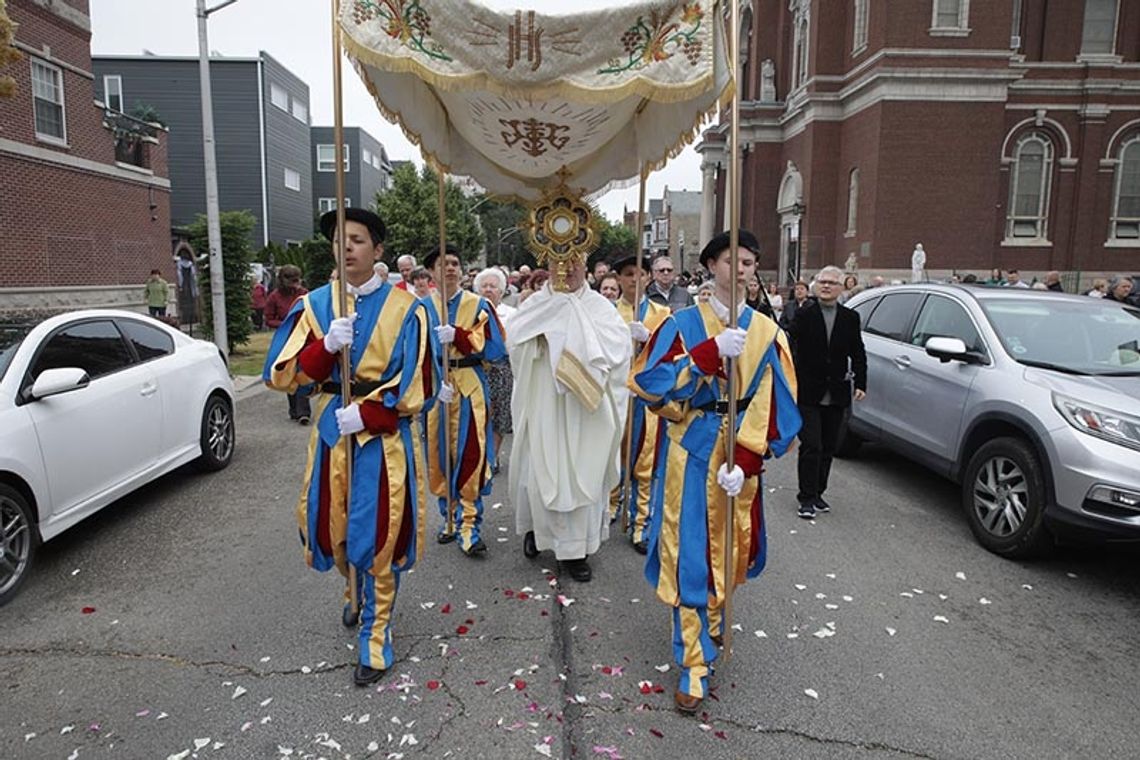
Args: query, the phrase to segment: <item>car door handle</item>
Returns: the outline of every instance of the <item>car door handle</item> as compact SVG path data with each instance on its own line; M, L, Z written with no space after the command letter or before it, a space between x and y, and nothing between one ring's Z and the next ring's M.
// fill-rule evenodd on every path
M157 384L153 383L149 383L140 388L140 395L144 397L148 397L154 395L157 391Z
M911 361L909 357L903 355L894 357L893 362L901 369L905 369L911 367Z

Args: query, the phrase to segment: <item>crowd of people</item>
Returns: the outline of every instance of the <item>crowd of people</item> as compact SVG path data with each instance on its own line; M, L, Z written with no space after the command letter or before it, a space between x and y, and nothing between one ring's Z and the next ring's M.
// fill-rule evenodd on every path
M645 559L644 575L672 613L672 641L679 674L674 700L679 711L696 712L708 694L708 679L726 635L722 612L733 589L763 571L767 549L761 476L766 458L783 455L798 437L798 516L809 521L832 511L826 494L831 464L848 408L868 394L866 361L858 315L843 304L858 291L886 284L878 276L863 284L856 274L830 265L784 292L758 277L759 242L743 229L734 257L728 232L713 237L700 253L701 274L680 273L668 256L651 259L626 251L607 261L561 260L548 269L463 268L463 252L450 245L395 259L401 280L393 284L383 258L385 223L369 210L346 209L345 244L338 242L332 213L320 225L343 261L344 279L305 293L298 272L284 266L264 306L265 324L276 329L262 375L267 384L290 395L290 415L304 424L315 419L297 516L306 562L317 570L337 569L346 579L341 622L359 631L359 661L352 677L359 686L376 682L392 665L391 614L400 579L423 549L429 501L437 506L434 537L473 558L484 557L483 502L503 464L509 462L507 490L526 557L552 551L562 574L582 583L592 580L591 558L615 525ZM1104 298L1129 299L1132 280L1117 277L1103 286ZM1016 271L994 271L991 286L1024 287ZM1061 280L1050 272L1043 287L1056 290Z

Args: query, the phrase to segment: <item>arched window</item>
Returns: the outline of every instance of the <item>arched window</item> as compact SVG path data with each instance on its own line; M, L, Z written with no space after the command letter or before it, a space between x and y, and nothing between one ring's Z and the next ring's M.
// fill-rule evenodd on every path
M852 54L854 55L859 53L867 47L868 23L868 0L854 0L853 19L853 41Z
M850 171L849 178L848 203L847 212L847 223L846 236L853 236L856 234L859 190L859 168L854 168Z
M1140 134L1134 136L1121 147L1116 170L1112 225L1112 237L1116 239L1135 240L1140 239Z
M1043 132L1031 132L1019 140L1015 149L1011 175L1006 234L1006 239L1021 239L1046 240L1053 158L1053 148L1050 140Z

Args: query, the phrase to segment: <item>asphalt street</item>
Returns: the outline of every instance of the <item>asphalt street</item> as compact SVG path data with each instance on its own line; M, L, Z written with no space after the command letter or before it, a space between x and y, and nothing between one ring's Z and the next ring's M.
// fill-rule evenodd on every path
M1020 563L999 559L978 547L961 517L957 487L880 450L836 464L829 496L835 510L809 524L795 517L795 457L771 463L765 476L770 566L735 595L735 654L717 669L704 715L686 718L675 712L669 609L655 600L630 543L614 536L595 558L592 584L555 579L553 556L523 557L503 472L486 508L487 557L473 560L433 541L400 588L394 627L397 664L376 688L351 686L354 636L340 625L340 578L304 567L293 514L309 431L288 422L284 397L254 389L238 403L238 450L231 468L209 476L181 470L123 500L40 550L39 566L19 597L0 611L0 758L341 758L460 757L464 758L851 757L992 758L1136 757L1140 750L1138 715L1140 587L1136 549L1064 549L1047 561Z

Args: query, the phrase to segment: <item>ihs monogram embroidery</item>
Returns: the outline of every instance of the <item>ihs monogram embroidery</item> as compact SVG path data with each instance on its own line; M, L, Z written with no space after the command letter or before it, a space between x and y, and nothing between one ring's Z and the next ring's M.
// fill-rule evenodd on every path
M429 42L431 27L431 17L424 9L419 0L356 0L353 9L353 18L358 26L378 17L385 22L385 31L389 37L399 40L403 44L434 59L445 61L453 61L436 42Z
M522 10L515 12L514 22L507 25L505 45L506 69L511 70L516 63L521 61L524 47L526 52L526 60L531 71L537 71L543 63L543 41L554 51L574 56L580 55L578 48L582 40L576 36L580 30L576 27L550 32L544 27L536 26L536 11L526 11L525 24ZM478 47L504 44L501 29L479 18L473 19L478 28L470 30L467 35L472 46Z
M570 138L564 134L569 131L569 127L552 123L545 123L532 118L525 120L509 119L500 119L499 123L510 130L501 133L502 138L507 147L512 147L521 142L523 151L532 156L541 156L547 152L546 143L552 148L559 151L568 143Z
M697 34L700 29L704 13L697 1L682 5L680 21L672 21L675 9L662 13L655 10L650 12L649 18L638 17L637 22L626 30L620 39L628 57L624 61L618 58L612 59L605 68L598 70L597 74L615 74L642 69L654 63L670 59L679 51L686 57L692 66L696 66L701 59L702 43Z

